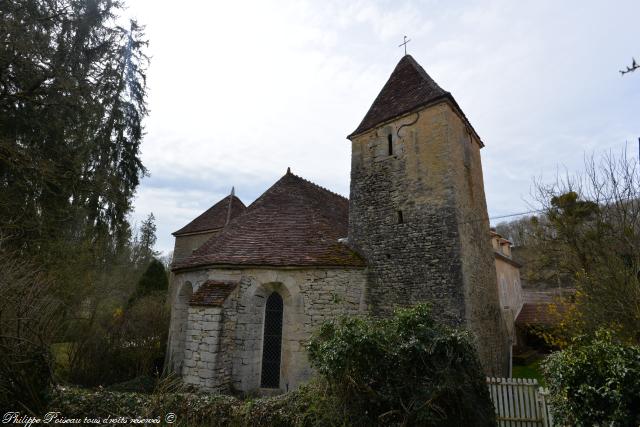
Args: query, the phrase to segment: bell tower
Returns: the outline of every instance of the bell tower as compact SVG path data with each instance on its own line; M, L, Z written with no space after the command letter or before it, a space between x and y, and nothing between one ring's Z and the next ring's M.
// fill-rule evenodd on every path
M442 89L410 55L405 55L399 62L357 129L348 138L352 144L349 222L349 243L368 260L367 304L372 315L389 315L394 308L425 302L431 303L435 317L446 324L465 327L473 333L482 363L488 375L502 376L508 372L508 341L500 308L496 276L484 190L480 153L483 143L450 93Z

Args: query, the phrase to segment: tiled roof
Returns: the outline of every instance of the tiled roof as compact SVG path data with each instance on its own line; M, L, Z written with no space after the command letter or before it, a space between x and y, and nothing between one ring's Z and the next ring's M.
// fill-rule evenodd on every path
M560 303L555 304L545 303L524 303L521 310L516 319L515 324L522 326L532 325L551 326L556 325L561 319L563 315L568 309L568 305Z
M204 244L189 257L174 263L173 270L208 265L257 265L280 266L347 266L360 267L366 264L360 256L337 239L347 237L348 227L348 199L331 192L289 172L285 175L248 207L244 213L229 223L227 227Z
M189 302L190 305L195 306L222 306L226 299L236 287L239 283L235 282L205 281L192 296Z
M241 214L246 208L244 204L240 199L233 195L229 195L221 200L182 228L172 234L175 236L186 234L195 233L219 229L225 226L229 212L231 208L230 220Z
M541 304L546 303L546 304L557 303L563 301L570 301L572 300L576 290L573 288L562 288L560 291L557 287L553 288L540 290L532 289L523 289L523 298L525 303Z
M561 292L556 289L545 290L541 291L537 290L523 289L523 295L524 303L522 308L516 319L515 323L522 326L531 325L553 326L561 319L563 315L571 306L572 297L576 289L563 289Z
M350 138L371 129L384 122L412 111L418 108L447 98L459 112L468 126L473 129L453 97L449 92L442 89L410 55L405 55L396 66L388 80L376 98L357 129L347 137Z

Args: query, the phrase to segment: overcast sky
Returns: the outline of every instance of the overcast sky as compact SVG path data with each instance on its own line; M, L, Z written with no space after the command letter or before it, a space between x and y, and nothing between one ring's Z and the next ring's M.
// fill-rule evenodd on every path
M351 148L345 136L355 129L404 52L398 45L405 34L411 39L407 50L442 87L452 93L485 143L482 155L486 193L490 217L528 210L532 178L552 179L559 167L570 172L580 170L584 153L623 149L626 141L635 157L640 133L640 70L621 77L617 70L629 64L634 54L640 61L640 2L636 1L404 1L306 1L262 0L254 2L129 0L127 13L146 27L152 61L148 74L150 115L146 121L146 134L141 156L151 175L139 186L132 220L137 223L153 211L158 225L158 249L167 253L174 246L171 234L230 192L231 185L248 205L290 168L294 173L348 197Z

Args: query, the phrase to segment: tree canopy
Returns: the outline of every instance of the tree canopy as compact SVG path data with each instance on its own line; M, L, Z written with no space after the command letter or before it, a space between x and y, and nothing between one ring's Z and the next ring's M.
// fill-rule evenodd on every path
M525 263L525 279L576 288L573 304L565 304L566 310L557 311L560 328L548 335L553 344L562 346L569 343L571 337L583 334L594 334L601 326L610 329L622 340L640 341L640 167L635 159L630 159L623 153L619 155L610 154L586 160L584 173L562 179L550 184L537 184L537 198L543 207L543 215L500 227L503 231L517 234L523 231L526 247L517 252Z
M157 291L166 291L168 288L168 275L162 262L154 258L149 265L138 282L136 292L139 295L145 295Z
M116 13L122 6L118 0L7 0L0 3L0 191L3 195L0 205L0 232L14 245L33 253L41 251L53 240L77 240L90 234L94 244L118 244L128 239L129 227L126 216L131 210L132 197L145 171L140 158L140 145L143 135L142 119L147 115L145 73L148 62L144 49L146 45L142 28L133 20L126 29L118 25Z

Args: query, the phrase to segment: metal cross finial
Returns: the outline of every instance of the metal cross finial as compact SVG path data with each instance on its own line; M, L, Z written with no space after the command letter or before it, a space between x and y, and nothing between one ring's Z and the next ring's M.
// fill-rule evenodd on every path
M411 41L409 38L408 40L406 34L404 37L404 42L397 47L401 47L404 46L405 55L407 55L407 43Z

